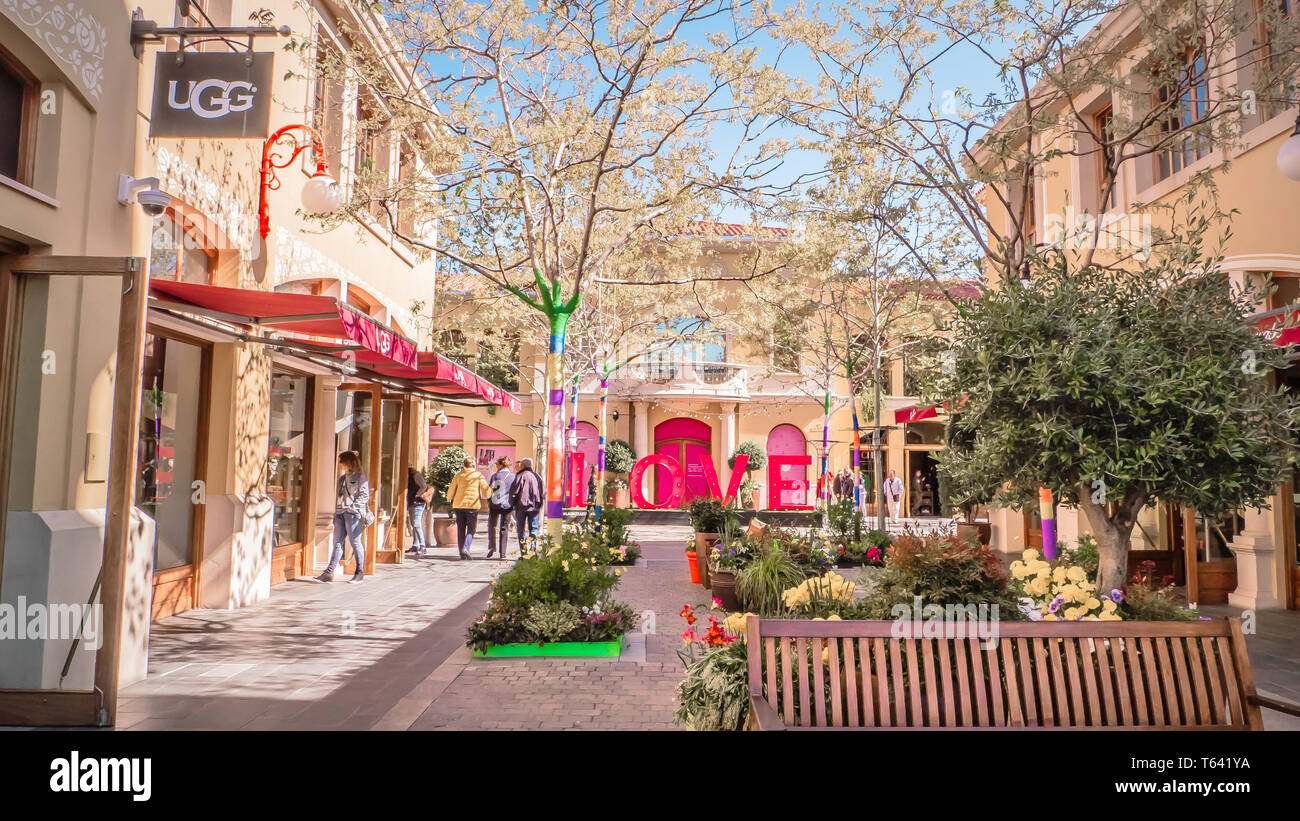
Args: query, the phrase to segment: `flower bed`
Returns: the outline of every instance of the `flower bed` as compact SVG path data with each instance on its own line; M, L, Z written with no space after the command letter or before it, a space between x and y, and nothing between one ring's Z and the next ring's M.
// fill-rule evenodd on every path
M602 544L573 533L566 533L558 545L546 539L539 549L520 559L513 568L494 580L487 610L467 631L467 644L479 656L516 656L525 654L521 649L503 649L526 644L539 649L527 655L608 655L610 648L589 647L582 653L577 648L553 647L554 652L545 652L547 646L575 643L614 643L615 651L623 636L634 629L636 618L631 607L610 597L624 571L609 564L610 551Z

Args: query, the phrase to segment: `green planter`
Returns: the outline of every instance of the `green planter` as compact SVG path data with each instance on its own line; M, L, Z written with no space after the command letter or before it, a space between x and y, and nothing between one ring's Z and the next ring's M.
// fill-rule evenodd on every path
M476 650L473 655L479 658L532 657L619 657L622 643L621 639L611 641L593 642L520 643L513 643L491 646L485 651Z

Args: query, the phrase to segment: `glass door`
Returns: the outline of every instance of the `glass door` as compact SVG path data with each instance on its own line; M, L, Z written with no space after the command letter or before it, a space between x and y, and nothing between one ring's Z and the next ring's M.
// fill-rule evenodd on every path
M378 401L378 387L367 384L347 384L339 387L337 395L335 436L336 444L334 475L337 475L337 459L339 454L350 450L357 454L370 486L370 505L376 516L382 508L379 453L380 449L380 427L375 418L375 410L382 404ZM364 569L367 574L373 573L379 533L379 521L377 517L375 524L365 530L366 565ZM350 549L345 549L345 572L355 573L356 565Z

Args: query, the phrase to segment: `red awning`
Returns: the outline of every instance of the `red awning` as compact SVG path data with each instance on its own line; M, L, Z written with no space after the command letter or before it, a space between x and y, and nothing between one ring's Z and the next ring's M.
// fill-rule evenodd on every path
M1290 344L1300 344L1300 309L1288 306L1283 308L1277 309L1252 316L1247 318L1258 323L1258 333L1272 340L1277 347L1283 347Z
M167 308L210 317L238 325L258 325L278 331L332 339L292 340L311 353L354 364L359 372L406 385L415 390L449 400L484 400L519 414L522 410L520 401L510 393L434 352L417 352L415 342L332 297L251 290L166 281L150 281L151 294L155 297L154 307Z
M273 292L161 280L150 280L150 293L181 310L206 315L243 325L259 325L279 331L305 335L349 340L394 362L411 367L417 366L415 342L332 297L306 294Z
M920 421L938 416L939 411L937 406L912 406L894 410L895 424L906 424Z

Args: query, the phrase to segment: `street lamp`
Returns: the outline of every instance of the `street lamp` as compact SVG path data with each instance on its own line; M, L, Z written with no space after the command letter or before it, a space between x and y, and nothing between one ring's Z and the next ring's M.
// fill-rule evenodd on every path
M1286 177L1294 181L1300 181L1300 116L1297 116L1296 126L1291 135L1282 145L1279 150L1276 159L1277 166Z
M281 184L274 169L289 167L304 150L310 147L315 151L317 158L316 170L303 187L301 196L304 209L310 213L333 214L343 205L344 194L337 181L330 173L321 136L314 128L304 124L293 124L278 129L264 142L259 203L259 226L261 238L265 240L269 234L269 220L267 200L268 191L279 189ZM305 132L306 138L299 136L298 131ZM289 152L287 159L283 152Z

